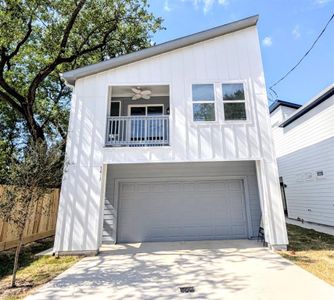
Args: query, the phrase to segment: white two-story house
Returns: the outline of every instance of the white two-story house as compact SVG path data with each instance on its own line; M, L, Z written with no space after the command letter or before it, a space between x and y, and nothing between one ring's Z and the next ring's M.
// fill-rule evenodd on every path
M274 142L276 149L276 153L279 171L281 180L284 185L283 203L288 217L292 219L320 224L330 226L334 226L334 84L332 83L309 101L302 105L278 100L271 105L270 109Z
M259 17L255 16L168 42L143 50L65 73L63 77L73 88L72 103L66 155L69 164L63 178L54 250L58 253L67 252L97 252L102 243L117 243L228 239L249 239L257 236L261 223L264 227L265 239L272 248L284 248L288 243L280 191L278 173L273 147L266 92L256 23Z

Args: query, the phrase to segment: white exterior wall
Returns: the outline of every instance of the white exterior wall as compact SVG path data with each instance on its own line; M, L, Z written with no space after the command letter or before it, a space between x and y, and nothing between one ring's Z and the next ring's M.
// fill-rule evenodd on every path
M273 128L279 172L287 186L285 190L289 217L296 219L299 218L312 222L334 226L334 96L328 99L307 113L284 128L277 127ZM319 171L323 171L324 176L318 178L315 174Z
M297 110L296 108L286 107L287 106L283 106L281 107L282 113L282 118L283 116L282 121L284 121L285 120Z
M273 111L270 115L271 123L272 128L277 127L298 109L294 108L288 107L281 105Z
M281 121L282 123L283 117L281 107L281 106L279 107L273 111L270 115L271 124L272 128L277 127L280 123Z
M86 223L86 203L90 202L90 214L99 216L103 209L101 197L104 193L103 187L105 179L103 169L106 164L168 162L258 160L257 166L259 187L263 205L263 219L268 223L266 233L267 241L272 244L287 244L287 239L282 205L279 190L278 174L273 150L264 78L257 31L255 27L246 29L114 69L77 80L74 92L67 150L67 157L71 164L68 168L76 170L76 178L70 180L65 176L62 187L60 206L60 216L58 221L55 247L55 251L87 250L88 246L96 250L99 246L101 231L100 221L90 220ZM108 101L110 97L110 87L120 85L153 85L170 85L170 147L130 147L110 148L104 147ZM192 121L191 84L196 83L215 83L218 88L221 83L240 82L245 83L247 113L248 121L225 122L223 118L223 105L219 89L216 89L217 96L216 105L216 121L198 125ZM71 234L75 230L87 235L88 243L82 243L82 236ZM64 220L64 214L78 221L70 222ZM93 170L101 175L93 178L85 174L91 174ZM76 223L80 228L69 227L72 222ZM269 222L275 230L269 229ZM73 206L81 208L74 211ZM68 242L74 238L76 242ZM88 185L90 192L86 193Z

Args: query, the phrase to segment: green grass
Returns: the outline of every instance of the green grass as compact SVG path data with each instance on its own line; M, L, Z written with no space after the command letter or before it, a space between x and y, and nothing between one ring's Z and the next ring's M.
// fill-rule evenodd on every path
M34 255L45 250L53 247L53 238L47 238L42 240L30 243L23 247L19 259L19 263L21 267L27 266L36 259ZM15 249L12 249L0 252L0 279L6 275L11 274L13 266L14 259Z
M289 239L289 243L288 250L298 251L315 250L334 250L334 236L323 233L321 233L311 229L306 229L295 225L287 224L288 233Z
M17 288L9 289L14 256L14 250L0 252L0 299L12 300L21 299L38 287L54 278L63 272L75 263L81 259L76 256L66 256L58 258L50 256L37 257L34 255L53 246L53 239L45 239L41 241L31 243L23 247L19 262L20 267L17 273Z
M279 253L284 257L329 283L334 285L334 236L318 232L314 230L304 228L294 225L287 224L289 240L288 251L280 251Z

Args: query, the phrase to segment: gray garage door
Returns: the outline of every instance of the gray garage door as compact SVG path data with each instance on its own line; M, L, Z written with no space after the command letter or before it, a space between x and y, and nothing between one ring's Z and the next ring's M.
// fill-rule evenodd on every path
M192 180L186 181L126 182L120 183L119 190L118 231L117 242L166 241L193 240L230 239L247 238L247 225L242 180L207 181Z

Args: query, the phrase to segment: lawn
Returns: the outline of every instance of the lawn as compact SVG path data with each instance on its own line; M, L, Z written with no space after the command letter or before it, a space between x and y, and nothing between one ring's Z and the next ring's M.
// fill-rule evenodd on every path
M34 255L53 246L53 240L49 238L36 242L31 243L23 247L20 257L19 263L21 264L17 274L17 288L9 289L8 287L10 283L12 267L14 256L14 251L11 250L0 252L0 299L11 300L21 299L33 290L44 284L63 272L79 260L81 258L74 256L68 256L57 258L51 256L37 257Z
M318 232L314 230L304 228L294 225L287 224L289 242L288 251L280 251L279 253L284 257L332 285L334 285L334 236Z

